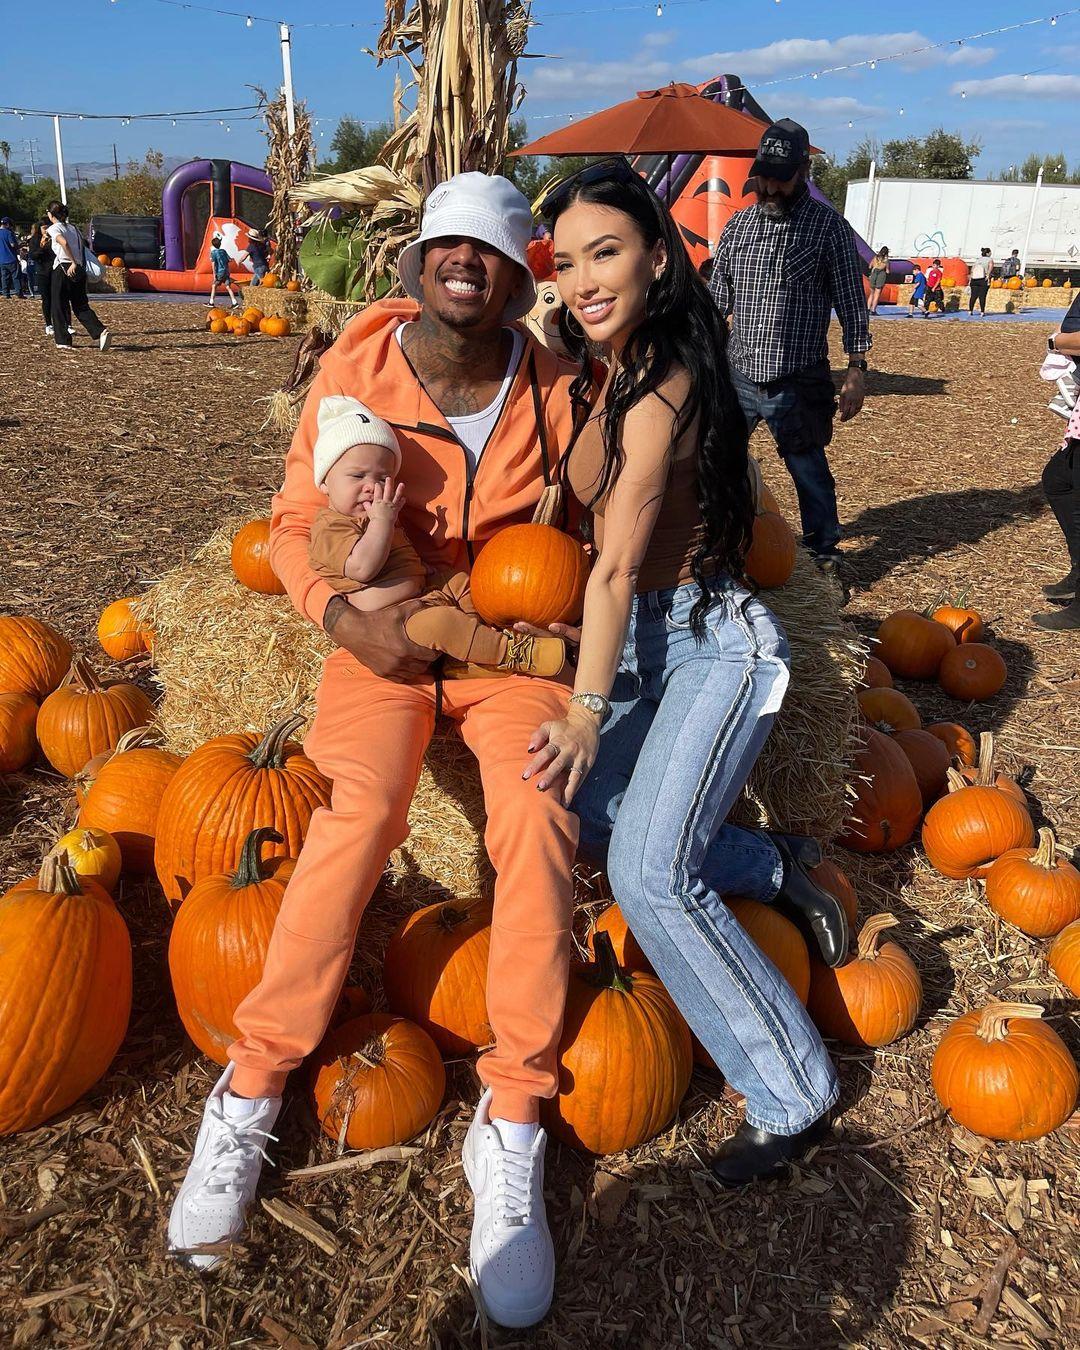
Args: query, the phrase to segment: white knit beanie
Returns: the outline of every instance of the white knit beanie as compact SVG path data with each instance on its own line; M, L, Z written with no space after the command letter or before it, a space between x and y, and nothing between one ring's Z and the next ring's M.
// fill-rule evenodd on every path
M396 460L395 472L400 469L401 459L400 447L394 429L359 400L347 396L323 396L318 407L318 433L313 452L313 466L315 485L321 488L331 468L346 451L358 445L372 445L384 447L394 455Z

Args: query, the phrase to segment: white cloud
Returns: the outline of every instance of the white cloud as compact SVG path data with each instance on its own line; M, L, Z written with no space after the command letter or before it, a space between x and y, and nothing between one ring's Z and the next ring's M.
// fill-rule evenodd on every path
M646 50L651 49L656 50L666 47L676 40L678 34L675 29L661 30L645 34L641 37L641 47Z
M643 54L623 61L567 60L544 59L529 63L522 73L528 98L533 101L561 101L589 99L593 108L599 109L612 102L632 97L636 91L658 87L676 78L676 62Z
M1034 74L1027 76L1020 74L1009 74L990 78L956 82L950 88L950 93L968 97L1002 97L1080 99L1080 74Z
M877 58L881 60L893 53L927 46L935 40L918 31L874 34L853 34L835 39L793 39L781 40L762 47L716 52L687 60L683 66L704 78L722 71L730 71L744 78L777 76L798 71L810 71ZM994 58L995 49L964 44L921 52L887 63L905 70L914 70L936 65L983 65Z
M777 104L782 103L784 116L793 116L806 123L815 118L833 121L882 117L891 115L890 110L862 102L852 97L840 96L815 99L803 96L776 97Z

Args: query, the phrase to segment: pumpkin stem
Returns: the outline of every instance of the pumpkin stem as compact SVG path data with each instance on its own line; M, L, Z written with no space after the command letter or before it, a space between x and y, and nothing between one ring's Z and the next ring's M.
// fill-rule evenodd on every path
M161 738L158 730L149 726L141 726L124 733L119 739L113 752L113 755L145 746L161 746Z
M976 781L979 785L988 786L995 786L995 770L996 748L994 735L990 732L980 733L978 763Z
M1055 865L1057 847L1053 830L1047 827L1041 827L1038 831L1038 846L1031 856L1030 860L1034 865L1051 871Z
M230 884L235 890L258 884L267 878L263 868L261 854L262 845L267 842L283 843L283 836L273 827L259 827L249 832L243 844L239 864Z
M81 883L77 872L71 862L66 849L56 848L48 853L43 860L39 874L38 887L40 891L49 894L61 894L70 896L83 894Z
M88 693L101 691L103 687L94 670L85 657L77 656L73 661L66 682L81 686L84 691Z
M963 789L971 785L956 768L950 767L947 771L946 775L948 788L950 793Z
M1008 1022L1015 1019L1037 1020L1042 1017L1045 1009L1038 1005L994 1001L982 1010L976 1030L980 1038L988 1042L1006 1039L1008 1033Z
M468 920L470 916L470 910L468 906L459 904L449 900L440 908L437 918L439 926L447 933L451 932L457 927Z
M888 929L899 925L899 921L893 914L885 912L873 916L866 921L858 935L857 950L858 960L876 960L878 955L878 943L880 936Z
M554 526L562 506L562 487L558 484L552 484L544 489L534 511L531 523Z
M594 930L593 937L594 961L589 968L589 981L598 987L629 994L633 988L633 979L620 965L616 957L609 933L605 931Z
M279 769L283 767L285 745L289 738L306 720L305 713L295 712L271 727L248 756L253 765L258 768L270 768Z

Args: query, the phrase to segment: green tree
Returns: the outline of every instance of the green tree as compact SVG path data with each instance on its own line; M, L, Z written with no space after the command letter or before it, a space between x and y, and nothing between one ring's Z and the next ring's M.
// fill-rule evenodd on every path
M3 157L5 171L9 170L10 158L13 149L10 144L5 140L0 140L0 157Z
M978 139L966 141L960 136L938 128L922 138L893 139L881 144L867 137L853 147L844 161L833 160L824 155L814 158L812 179L837 210L843 210L848 181L868 178L871 160L875 161L877 174L893 177L936 179L970 179L973 175L973 161L982 148Z
M590 162L591 156L572 156L538 157L534 156L512 157L510 153L526 144L530 138L524 117L511 120L508 130L507 155L501 172L533 203L549 182L566 177L578 171Z
M1040 154L1032 151L1019 165L1013 165L999 174L999 181L1012 182L1036 182L1040 168L1043 170L1043 181L1053 183L1080 182L1080 165L1070 176L1065 153L1051 154Z
M141 162L133 160L128 162L125 173L119 179L107 179L88 185L69 195L69 205L73 219L86 223L94 215L119 214L154 216L160 214L163 183L164 154L159 151L148 148Z
M344 117L338 124L330 145L330 150L334 158L318 165L319 172L342 173L372 165L395 128L389 122L367 125L351 117Z

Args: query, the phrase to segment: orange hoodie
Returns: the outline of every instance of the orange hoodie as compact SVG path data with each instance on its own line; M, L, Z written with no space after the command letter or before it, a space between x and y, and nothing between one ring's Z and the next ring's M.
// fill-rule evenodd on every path
M557 459L570 445L573 423L569 388L575 372L524 329L526 344L504 408L474 473L459 441L416 376L394 333L401 323L418 318L419 306L410 300L378 301L354 317L323 357L287 456L284 486L272 501L270 562L298 610L321 626L326 605L337 594L308 565L308 546L312 519L328 502L314 482L312 450L317 434L317 409L322 396L345 394L359 399L395 427L402 453L401 479L407 493L400 520L422 560L435 569L468 570L478 548L502 527L529 520L545 484L556 480Z

